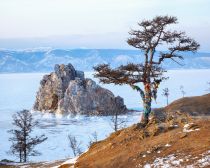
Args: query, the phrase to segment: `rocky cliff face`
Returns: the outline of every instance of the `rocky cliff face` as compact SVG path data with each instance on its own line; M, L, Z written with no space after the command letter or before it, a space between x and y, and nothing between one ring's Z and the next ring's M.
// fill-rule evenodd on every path
M85 79L84 72L75 70L71 64L66 65L60 64L62 65L55 65L54 71L49 75L45 75L39 84L41 85L39 90L37 93L34 109L40 111L49 111L62 114L76 114L99 115L108 115L116 113L114 112L122 113L126 112L127 109L122 98L120 97L115 97L112 92L97 85L93 80L89 79Z

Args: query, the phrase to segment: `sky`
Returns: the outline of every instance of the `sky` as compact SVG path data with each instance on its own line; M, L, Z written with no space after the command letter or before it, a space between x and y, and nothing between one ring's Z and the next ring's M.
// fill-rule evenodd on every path
M179 30L183 30L191 37L197 40L201 45L200 50L204 52L210 52L210 14L209 10L210 4L210 0L0 0L0 48L23 48L44 47L67 48L124 48L126 49L130 47L126 44L126 39L129 37L128 32L131 28L136 28L136 23L144 19L151 19L155 16L160 15L166 15L177 16L179 22L180 23L172 27Z

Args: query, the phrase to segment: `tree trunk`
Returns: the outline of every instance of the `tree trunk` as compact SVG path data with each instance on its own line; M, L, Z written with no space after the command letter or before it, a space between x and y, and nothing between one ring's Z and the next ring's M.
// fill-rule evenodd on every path
M149 84L145 84L144 86L145 90L144 88L145 91L144 92L141 88L140 90L140 87L133 85L133 89L135 89L140 93L143 103L143 110L144 114L142 119L141 122L142 123L145 125L147 124L149 119L149 115L151 112L151 95L152 97L151 92L150 86Z
M22 161L22 151L20 149L19 154L20 164Z
M147 124L149 120L149 116L151 112L151 101L146 101L148 102L143 102L144 110L143 108L144 113L142 121L143 123Z
M151 91L149 87L151 86L149 85L147 86L145 86L145 95L143 101L143 107L144 115L142 121L144 124L147 124L149 120L149 116L151 112L151 100L152 102L151 97Z
M24 148L24 162L26 162L27 158L26 149L26 145Z
M24 140L23 144L24 142L23 147L24 161L25 163L27 160L27 145L26 138L27 134L26 136L26 131L24 127Z

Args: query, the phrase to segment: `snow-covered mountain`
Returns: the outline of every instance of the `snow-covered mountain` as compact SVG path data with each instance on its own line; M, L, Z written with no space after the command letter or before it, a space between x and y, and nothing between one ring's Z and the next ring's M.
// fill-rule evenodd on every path
M47 72L52 71L55 64L68 63L72 63L75 68L80 70L87 71L91 71L93 66L102 63L110 63L114 67L130 62L139 63L144 59L141 52L137 50L131 50L109 49L70 49L72 50L56 49L43 48L39 49L14 50L10 50L0 49L0 73L25 72ZM167 69L201 69L210 68L210 53L198 53L194 54L190 53L184 53L184 57L185 59L180 62L184 65L181 66L171 60L167 60L163 62L163 67Z

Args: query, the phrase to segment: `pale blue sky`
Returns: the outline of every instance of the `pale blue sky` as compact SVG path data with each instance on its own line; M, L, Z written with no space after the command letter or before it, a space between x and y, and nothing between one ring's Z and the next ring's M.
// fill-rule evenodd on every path
M127 32L128 32L130 28L135 28L137 22L145 18L151 19L153 17L157 15L170 15L177 16L179 20L179 24L174 28L185 30L187 34L196 39L201 45L201 51L210 51L210 0L0 0L0 21L1 25L0 30L0 48L13 48L36 47L44 46L70 48L82 47L93 48L126 48L128 47L125 41L128 36Z

